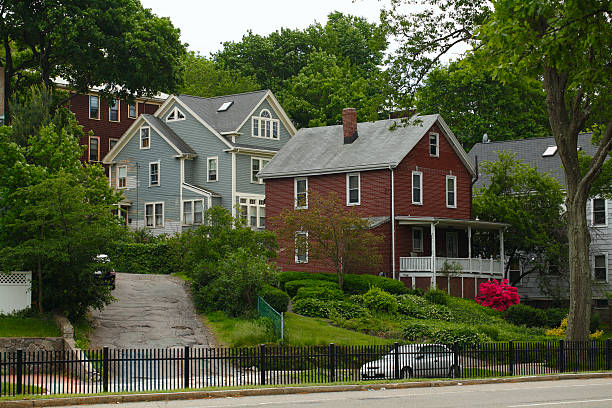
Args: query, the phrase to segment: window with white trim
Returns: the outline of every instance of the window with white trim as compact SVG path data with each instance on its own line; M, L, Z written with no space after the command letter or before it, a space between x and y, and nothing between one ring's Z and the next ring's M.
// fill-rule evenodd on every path
M412 227L412 250L415 252L423 252L423 228L421 227Z
M456 188L457 190L456 181L456 176L446 175L446 206L449 208L457 208L456 197Z
M119 122L120 120L120 101L116 99L114 100L113 100L109 108L109 121L115 122Z
M279 140L279 119L272 119L270 112L266 109L263 109L258 116L252 116L252 136L257 137L274 139Z
M294 178L294 201L296 209L304 209L308 208L308 178Z
M347 205L350 206L356 205L360 205L360 173L351 173L346 175L346 185Z
M99 96L95 95L89 95L89 118L98 120L99 118Z
M265 228L265 199L262 199L254 197L239 197L239 205L240 215L247 225L253 228Z
M308 231L297 231L295 234L295 263L308 263Z
M197 225L203 223L204 205L204 200L184 200L183 203L183 225Z
M593 264L593 277L595 281L604 282L608 282L608 254L598 254L594 255Z
M435 133L431 132L433 133L429 133L429 152L430 156L434 157L438 157L439 155L439 133Z
M256 175L268 164L270 160L269 159L265 159L253 157L251 157L251 183L263 184L263 180L259 179Z
M607 225L607 203L605 199L599 198L595 198L591 200L592 210L592 226L603 226Z
M145 227L158 228L164 226L164 202L157 202L155 203L145 203Z
M91 136L89 138L89 161L94 162L98 162L99 160L99 155L100 151L99 146L99 137Z
M216 157L208 157L207 160L207 181L210 182L214 182L218 181L218 157L214 156Z
M176 121L185 120L185 116L183 112L177 107L174 107L167 116L166 118L166 122L171 122Z
M109 138L109 151L113 149L116 144L118 143L119 139L115 138Z
M127 166L119 166L117 172L117 188L119 189L123 189L127 187Z
M412 204L422 205L423 201L422 196L422 172L416 171L412 171Z
M133 103L128 103L128 117L134 119L137 117L138 111L137 106L137 102Z
M141 127L140 130L140 149L149 149L150 147L150 128L148 127Z
M149 186L159 186L160 184L160 163L161 162L158 161L154 162L150 162L149 165Z

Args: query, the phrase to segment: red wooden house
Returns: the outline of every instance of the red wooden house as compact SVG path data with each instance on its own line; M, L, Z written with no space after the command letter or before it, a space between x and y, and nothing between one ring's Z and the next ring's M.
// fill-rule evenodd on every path
M503 244L504 224L471 220L471 190L477 173L473 164L440 115L415 116L408 120L395 119L357 123L355 109L343 109L343 125L301 129L259 174L266 184L266 216L272 220L285 208L299 209L306 207L308 194L315 191L322 195L332 192L345 199L345 205L369 220L373 231L385 237L380 249L383 263L378 273L401 280L409 287L440 287L457 296L474 297L478 283L492 278L501 279L504 273ZM281 243L278 264L282 269L317 272L334 271L330 266L318 260L309 260L307 250L294 251L295 246L290 243ZM499 238L499 250L494 256L484 259L472 255L472 233L477 230L495 231Z

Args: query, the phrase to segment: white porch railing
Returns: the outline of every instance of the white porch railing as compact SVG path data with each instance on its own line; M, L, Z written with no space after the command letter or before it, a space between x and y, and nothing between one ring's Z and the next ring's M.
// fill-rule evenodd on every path
M474 275L485 275L499 278L503 277L504 269L503 262L499 260L475 258L458 258L436 257L436 269L439 274L443 271L445 262L457 264L461 266L461 271L453 271L453 273L459 276ZM432 257L400 257L400 272L420 272L431 273L432 269Z

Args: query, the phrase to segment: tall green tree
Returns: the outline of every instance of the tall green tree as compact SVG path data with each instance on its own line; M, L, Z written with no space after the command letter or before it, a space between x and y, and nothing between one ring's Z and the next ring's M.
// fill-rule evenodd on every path
M65 79L76 92L85 92L94 85L100 87L103 95L125 98L138 95L151 95L159 91L174 92L180 84L182 77L180 61L185 52L185 46L180 42L178 29L174 28L169 19L157 17L148 9L144 9L138 0L43 0L32 2L13 0L0 0L0 39L3 45L0 62L5 69L5 107L16 92L24 94L33 81L44 83L48 89L53 89L53 80L58 77ZM23 81L23 77L30 77L29 81Z

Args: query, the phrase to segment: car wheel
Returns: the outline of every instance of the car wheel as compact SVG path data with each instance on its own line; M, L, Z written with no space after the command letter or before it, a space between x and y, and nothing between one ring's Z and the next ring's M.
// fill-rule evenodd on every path
M449 375L447 375L451 378L458 378L461 376L461 372L460 368L456 366L452 366L449 372Z
M406 367L401 370L401 378L404 379L408 379L412 378L413 374L411 368L407 367Z

